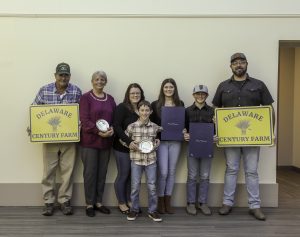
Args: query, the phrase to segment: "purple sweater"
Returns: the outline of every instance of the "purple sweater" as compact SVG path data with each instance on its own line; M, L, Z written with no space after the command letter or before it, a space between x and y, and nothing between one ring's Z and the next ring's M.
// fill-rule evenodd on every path
M80 143L82 147L94 148L99 149L106 149L111 147L112 143L112 137L108 138L103 138L97 134L99 131L96 126L96 121L100 119L105 119L111 126L113 118L113 114L116 107L116 104L113 97L105 92L104 98L100 98L95 95L92 90L82 95L80 99L79 107L81 126L81 139Z

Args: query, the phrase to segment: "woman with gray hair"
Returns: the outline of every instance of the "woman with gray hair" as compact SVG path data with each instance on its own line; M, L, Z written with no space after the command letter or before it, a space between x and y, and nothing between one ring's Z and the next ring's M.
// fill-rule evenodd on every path
M105 72L101 71L96 71L92 76L92 89L86 93L81 97L79 111L80 109L81 131L81 157L83 164L83 172L86 207L86 215L90 217L95 217L95 209L105 214L110 214L110 210L102 204L102 199L106 177L112 143L112 138L114 131L112 125L113 115L116 105L114 98L103 90L107 83L107 77ZM96 125L99 120L105 124L101 127Z

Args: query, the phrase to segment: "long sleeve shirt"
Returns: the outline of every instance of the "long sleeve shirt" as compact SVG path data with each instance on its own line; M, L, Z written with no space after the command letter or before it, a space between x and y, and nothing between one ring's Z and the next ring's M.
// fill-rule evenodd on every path
M111 147L113 138L109 137L104 138L98 135L99 131L96 125L96 121L100 119L104 119L108 122L111 127L113 119L113 114L115 110L116 106L114 99L110 94L104 93L104 97L102 98L97 97L91 90L83 95L80 100L80 107L79 107L81 126L81 143L80 141L81 146L86 147L100 149L106 149Z

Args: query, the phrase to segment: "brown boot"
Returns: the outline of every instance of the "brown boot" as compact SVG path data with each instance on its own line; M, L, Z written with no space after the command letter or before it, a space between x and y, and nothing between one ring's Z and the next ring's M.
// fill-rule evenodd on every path
M165 214L165 197L158 197L157 212L159 212L161 214Z
M173 208L171 206L171 196L167 195L165 197L165 209L166 213L170 214L174 214L175 212Z

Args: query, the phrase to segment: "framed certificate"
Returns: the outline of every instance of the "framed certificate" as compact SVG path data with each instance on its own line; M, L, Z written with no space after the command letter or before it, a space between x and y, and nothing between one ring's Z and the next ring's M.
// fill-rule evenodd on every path
M190 157L201 158L212 158L213 156L213 144L214 128L214 124L212 123L190 123L189 128L190 139L189 144L189 155Z
M161 140L180 141L184 140L183 139L183 131L185 124L185 108L183 107L165 107L165 106L161 108L161 125L163 129L161 133Z
M80 141L79 120L79 108L78 104L67 104L63 105L59 104L60 105L34 105L30 106L30 122L31 134L30 136L31 142L47 143L76 142Z
M220 147L245 146L272 146L274 141L273 129L272 112L272 106L253 106L251 107L245 107L223 108L217 108L215 112L216 120L216 132L218 139L217 145Z

